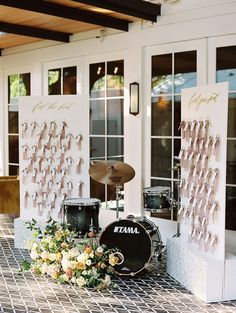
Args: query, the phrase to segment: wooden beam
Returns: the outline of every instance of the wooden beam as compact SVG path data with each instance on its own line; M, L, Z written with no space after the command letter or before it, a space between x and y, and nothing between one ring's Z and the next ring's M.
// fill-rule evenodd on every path
M161 5L141 0L126 0L128 1L122 0L72 0L72 1L81 3L94 6L99 8L103 8L109 10L117 12L136 17L151 21L156 22L157 16L161 15Z
M83 22L91 24L99 25L104 27L108 27L125 31L128 31L128 27L129 21L112 17L107 15L82 9L74 8L59 4L55 3L51 3L46 1L40 0L0 0L0 5L17 8L20 9L59 17Z
M20 35L34 37L44 39L54 40L57 41L69 43L69 36L72 34L61 32L55 31L33 27L16 24L14 24L3 22L0 21L0 31L7 33L15 34Z

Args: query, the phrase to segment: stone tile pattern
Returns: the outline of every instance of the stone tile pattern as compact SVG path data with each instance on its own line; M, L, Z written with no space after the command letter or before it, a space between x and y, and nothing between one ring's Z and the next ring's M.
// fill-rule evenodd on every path
M151 269L133 277L125 276L114 276L113 280L118 286L116 289L100 292L88 289L81 289L75 286L71 285L58 284L49 278L28 273L23 274L19 272L19 266L23 259L29 259L28 251L14 248L13 219L6 216L0 215L0 312L9 313L77 313L136 313L140 312L145 313L175 313L179 312L184 313L194 312L199 313L223 313L236 312L236 301L232 301L210 304L206 304L197 298L176 281L167 274L165 268L166 260L164 254L158 266L156 262L150 264Z

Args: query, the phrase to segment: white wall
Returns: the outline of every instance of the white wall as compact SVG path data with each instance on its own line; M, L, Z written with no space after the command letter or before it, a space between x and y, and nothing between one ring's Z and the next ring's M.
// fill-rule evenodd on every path
M104 39L98 38L99 30L72 36L72 41L68 44L55 44L49 41L4 50L0 59L0 113L6 105L6 96L3 101L2 96L5 91L1 79L1 72L4 73L4 81L6 82L8 71L16 72L23 67L31 68L32 78L32 95L43 95L44 68L46 64L59 60L66 60L80 57L84 65L84 82L85 92L88 93L88 73L87 75L89 61L97 59L103 61L115 55L124 55L125 63L126 90L130 82L136 81L140 83L141 114L135 117L128 114L128 103L126 97L125 124L125 161L133 166L136 172L135 178L125 185L126 197L126 212L140 213L142 208L142 189L144 182L144 174L151 161L143 159L142 151L147 139L142 134L146 123L145 110L147 104L144 100L149 96L144 88L144 51L145 47L158 46L169 43L180 42L197 39L228 35L236 32L236 0L181 0L175 3L164 3L162 7L162 16L158 18L157 23L142 22L130 25L130 32L124 33L118 31L106 30ZM4 140L2 134L6 134L7 130L4 126L4 114L0 114L0 139ZM205 53L207 57L207 47Z

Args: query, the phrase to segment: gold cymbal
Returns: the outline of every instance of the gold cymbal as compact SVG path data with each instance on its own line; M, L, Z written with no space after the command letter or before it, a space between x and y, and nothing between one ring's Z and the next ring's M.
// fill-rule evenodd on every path
M121 185L131 180L132 180L135 175L135 172L133 168L129 165L123 162L119 161L96 161L91 164L89 171L91 178L98 182L105 184L112 185Z

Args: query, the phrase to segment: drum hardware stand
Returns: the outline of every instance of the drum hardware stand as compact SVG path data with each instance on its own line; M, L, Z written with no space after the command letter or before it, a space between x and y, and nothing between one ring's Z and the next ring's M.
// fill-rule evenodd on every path
M160 261L162 257L162 253L165 252L166 248L167 247L163 245L162 242L158 242L157 240L153 240L152 243L153 253L153 257L155 264L156 269L157 267L157 276L160 276L159 265L159 261Z
M122 186L117 184L116 186L115 184L116 199L116 219L120 218L119 217L119 207L120 193Z
M176 204L177 210L177 231L175 235L173 236L175 237L179 237L180 235L180 223L178 219L178 214L180 207L180 201L181 203L180 196L180 189L181 173L181 167L179 163L177 166L177 184L176 182L177 190L177 200Z

